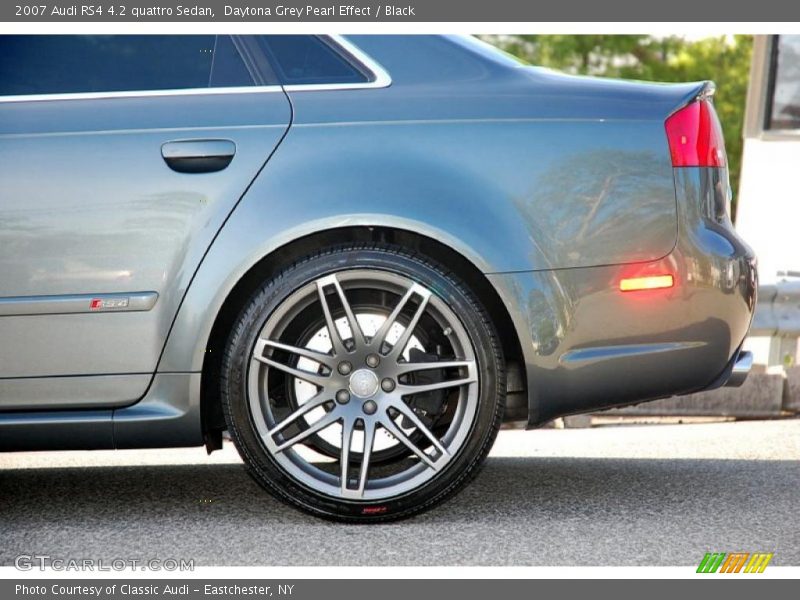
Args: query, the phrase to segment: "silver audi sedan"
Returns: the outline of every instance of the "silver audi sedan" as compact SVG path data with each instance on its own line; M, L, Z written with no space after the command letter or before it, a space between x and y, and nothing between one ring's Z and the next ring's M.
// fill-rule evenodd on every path
M347 521L385 521L427 510L453 495L474 476L502 426L534 428L556 417L742 383L752 359L741 348L753 313L756 285L755 256L732 228L725 149L710 82L665 85L570 76L521 64L474 38L438 36L193 35L189 36L5 36L0 36L0 445L2 451L196 446L219 450L226 429L256 481L279 499L319 516Z

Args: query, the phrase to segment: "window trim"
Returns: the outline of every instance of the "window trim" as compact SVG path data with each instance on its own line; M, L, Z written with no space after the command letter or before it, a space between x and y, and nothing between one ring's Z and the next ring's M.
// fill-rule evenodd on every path
M775 128L770 126L771 124L774 107L775 88L777 83L779 36L775 35L772 39L766 60L765 97L765 104L763 113L761 126L764 131L783 131L783 128Z
M84 100L123 98L240 94L287 92L351 90L389 87L393 81L386 70L354 44L340 35L326 35L325 37L337 47L347 59L354 61L371 76L369 81L356 83L300 84L282 85L278 84L266 85L172 89L156 90L141 90L98 92L83 92L0 96L0 103L46 101Z
M761 117L759 137L766 140L797 140L800 136L800 127L789 128L779 127L770 127L774 105L775 89L777 85L779 54L778 50L781 34L769 35L764 64L765 72L762 83L764 87L762 94L763 104L760 117Z
M743 134L745 140L752 139L768 141L798 141L800 137L800 130L782 129L766 129L766 120L767 104L769 96L768 83L773 47L777 39L777 35L755 35L753 42L753 54L750 69L750 74L747 95Z

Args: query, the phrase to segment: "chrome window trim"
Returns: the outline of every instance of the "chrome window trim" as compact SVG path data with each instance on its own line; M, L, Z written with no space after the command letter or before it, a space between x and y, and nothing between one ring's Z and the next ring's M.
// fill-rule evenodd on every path
M21 102L52 101L85 100L124 98L238 94L268 93L281 92L350 90L388 87L392 83L390 75L379 64L353 44L340 35L328 35L327 37L370 72L373 77L371 81L361 83L305 84L250 86L218 87L153 90L145 90L40 94L0 96L0 103Z
M194 88L136 91L96 92L87 92L6 96L0 96L0 103L7 102L58 101L71 100L84 100L122 98L211 95L257 93L269 93L281 91L282 85L270 85L268 86L251 86L208 88Z

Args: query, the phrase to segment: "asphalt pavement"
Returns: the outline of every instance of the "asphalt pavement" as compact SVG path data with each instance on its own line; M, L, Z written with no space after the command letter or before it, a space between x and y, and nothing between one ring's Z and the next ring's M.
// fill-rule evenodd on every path
M705 552L774 552L773 565L800 565L800 420L608 427L502 433L479 478L452 501L422 516L394 524L366 526L339 525L306 516L272 499L249 478L231 446L207 458L203 449L0 454L0 565L11 565L18 554L44 554L65 559L164 558L193 559L200 565L696 565Z

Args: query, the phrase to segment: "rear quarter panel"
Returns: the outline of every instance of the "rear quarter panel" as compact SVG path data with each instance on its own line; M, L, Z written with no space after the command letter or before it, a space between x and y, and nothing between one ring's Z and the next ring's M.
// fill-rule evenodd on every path
M678 238L675 193L662 122L651 120L536 118L527 107L499 114L480 97L460 99L458 119L421 113L423 103L399 102L397 95L407 98L411 90L376 90L305 92L290 94L296 118L281 147L247 193L213 245L187 295L166 348L159 371L201 370L205 346L214 316L237 281L252 266L280 246L317 231L355 225L387 226L410 230L446 243L486 273L542 271L655 260L671 253ZM354 122L336 117L342 112L351 115L357 102L370 111L383 104L385 119ZM412 94L425 96L430 90L418 89Z
M279 247L317 231L350 226L383 226L413 231L448 245L486 274L509 310L517 330L527 372L532 424L563 414L693 389L710 383L742 338L729 325L747 311L744 293L730 293L729 312L715 318L719 305L714 281L702 274L700 284L677 287L658 302L629 305L619 301L618 277L631 265L677 267L702 255L702 243L679 247L679 227L697 227L688 214L679 219L674 178L663 123L670 111L698 93L699 85L658 86L565 77L497 67L489 62L444 59L437 51L440 39L386 41L367 37L356 40L398 79L387 89L290 93L295 120L280 149L254 183L214 243L186 297L158 369L165 371L201 371L213 320L236 282L254 265ZM717 248L714 267L727 267L730 252ZM448 82L430 83L432 73L447 73ZM672 368L663 358L673 350ZM626 352L624 348L638 345L639 353Z

